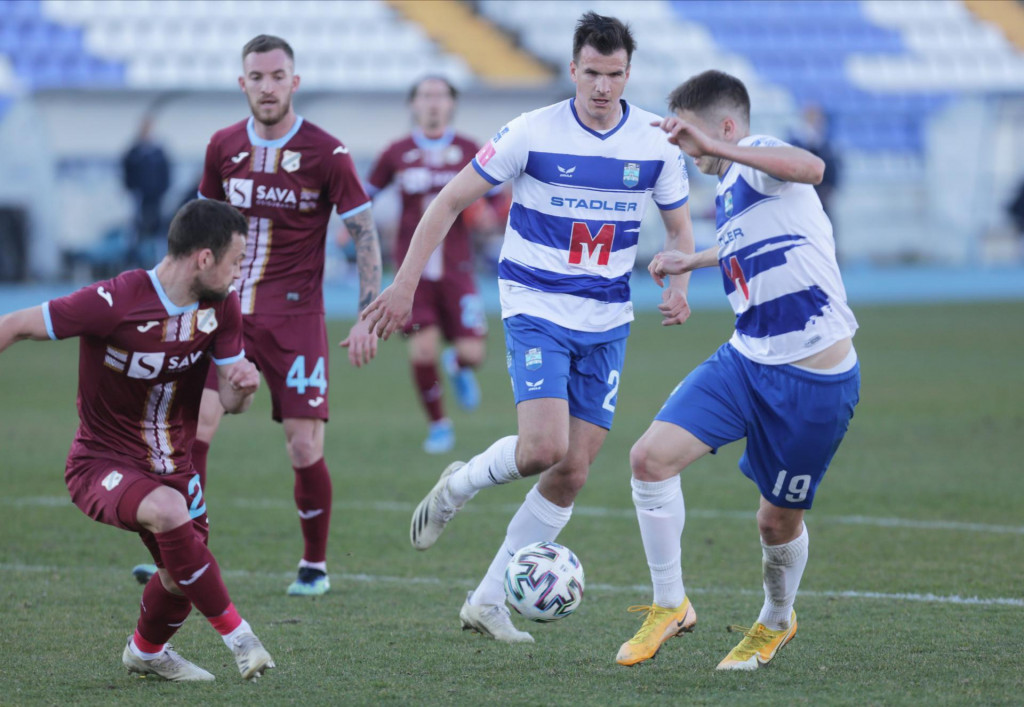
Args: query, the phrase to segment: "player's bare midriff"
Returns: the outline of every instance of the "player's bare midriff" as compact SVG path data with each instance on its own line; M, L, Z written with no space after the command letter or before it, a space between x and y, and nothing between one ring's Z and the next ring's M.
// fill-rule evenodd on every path
M852 346L852 338L848 337L834 343L827 348L810 356L800 360L792 362L792 365L815 369L828 369L836 366L843 361L848 354Z

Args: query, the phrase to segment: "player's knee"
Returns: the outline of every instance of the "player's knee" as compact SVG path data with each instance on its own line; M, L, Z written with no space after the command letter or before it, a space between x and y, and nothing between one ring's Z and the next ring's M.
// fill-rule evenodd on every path
M804 514L797 509L785 509L773 506L759 508L757 515L758 528L763 542L767 545L779 545L792 541L801 534Z
M571 455L552 467L551 480L559 489L561 497L571 502L583 487L588 477L589 466L584 459L574 459Z
M137 520L143 527L152 532L157 533L170 531L190 521L184 497L174 489L162 485L149 493L142 501L137 512Z
M674 474L677 470L661 461L643 437L631 447L629 458L633 477L640 481L660 481L668 478Z
M520 472L524 476L536 475L554 466L564 459L568 450L568 444L554 439L545 439L533 441L526 441L521 437L517 446L516 455L516 462Z
M312 437L304 435L296 435L287 440L287 449L289 457L293 467L300 468L304 468L312 465L323 457L323 451L321 447Z

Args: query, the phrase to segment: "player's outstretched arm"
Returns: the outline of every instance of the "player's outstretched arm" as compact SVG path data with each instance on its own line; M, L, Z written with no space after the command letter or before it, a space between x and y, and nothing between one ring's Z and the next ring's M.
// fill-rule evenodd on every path
M662 326L682 324L689 318L691 312L688 301L689 270L680 273L668 275L668 285L663 291L659 310L663 317ZM666 229L665 250L692 254L695 247L689 205L685 204L679 208L661 212ZM655 280L660 286L664 284L664 279L652 272Z
M465 167L444 187L427 208L412 237L409 249L393 283L388 287L366 308L362 311L361 318L366 321L370 329L385 340L402 327L410 316L415 289L430 256L441 243L457 217L463 210L490 190L494 185L481 177L470 164Z
M49 340L41 305L20 310L0 316L0 353L15 342L26 339L37 340Z
M688 273L700 268L718 266L718 245L696 253L687 253L677 250L667 250L656 254L649 264L648 269L656 283L662 286L665 277Z
M344 220L345 227L355 246L360 285L359 310L361 313L380 294L382 264L379 238L370 208L364 210ZM347 349L350 364L359 368L374 358L377 351L377 337L370 329L369 324L360 317L350 330L348 335L339 345Z
M259 372L251 361L244 358L236 362L217 367L218 384L220 401L226 412L230 414L237 414L246 411L251 404L253 395L259 389L260 377Z
M752 167L782 181L812 184L819 184L824 177L825 163L819 157L803 149L788 145L770 146L743 146L723 140L711 138L696 126L676 116L669 116L652 124L667 132L669 142L677 145L688 155L694 159L704 156L716 157L731 162L736 162Z

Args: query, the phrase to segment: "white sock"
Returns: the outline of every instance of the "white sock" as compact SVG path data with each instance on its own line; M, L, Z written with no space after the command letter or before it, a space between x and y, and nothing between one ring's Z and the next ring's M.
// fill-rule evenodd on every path
M232 642L233 638L242 633L251 633L251 627L246 620L243 619L237 628L228 634L221 636L224 642L230 649L232 646Z
M572 513L572 506L565 508L557 505L543 497L535 484L527 494L524 501L508 525L507 534L502 545L492 562L485 576L473 593L470 599L471 605L490 604L505 604L504 580L506 567L516 551L524 546L541 541L554 541L562 529L568 523Z
M679 475L666 480L657 482L646 482L631 478L632 493L643 543L654 588L654 603L665 608L674 608L681 605L686 596L681 571L681 536L685 523L685 505L681 489Z
M802 531L796 539L784 544L772 546L765 545L762 538L763 560L763 583L765 594L765 600L758 621L774 631L789 627L791 615L797 592L808 558L809 539L805 524Z
M450 476L446 488L453 505L460 506L471 498L481 489L510 482L522 478L515 461L515 454L518 436L509 436L498 440L483 452L475 456L464 466Z
M166 650L166 643L164 646L159 652L151 653L143 651L137 646L133 636L133 638L129 645L129 650L135 655L144 660L151 660L164 654Z
M325 561L319 562L312 562L302 559L299 563L299 568L307 567L314 569L319 570L325 573L327 572L327 567Z

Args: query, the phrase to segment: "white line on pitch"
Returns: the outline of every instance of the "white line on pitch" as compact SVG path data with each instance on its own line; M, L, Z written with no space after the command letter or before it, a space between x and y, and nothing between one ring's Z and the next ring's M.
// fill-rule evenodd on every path
M984 533L1024 535L1024 526L1015 526L966 522L861 516L835 516L812 513L808 518L813 523L825 523L925 530L943 530ZM415 507L413 503L381 501L334 501L333 508L340 511L359 511L411 513ZM217 505L251 509L294 510L293 501L281 499L263 499L229 498L212 500L211 504L215 509ZM0 498L0 506L27 507L72 507L70 498L62 496L44 496L40 497L16 497ZM575 515L589 517L635 520L635 510L588 506L577 506L574 510ZM691 518L755 520L755 511L738 511L692 508L687 508L687 516ZM504 512L510 515L518 509L517 505L478 504L465 506L461 513L487 513Z
M799 595L803 597L859 599L891 601L908 601L917 603L1024 607L1024 598L991 598L954 595L939 595L932 593L894 593L848 590L829 591L813 590L800 590ZM331 573L332 580L366 583L376 583L418 585L456 585L464 587L476 586L476 582L471 580L443 580L437 577L405 577L344 573L339 574ZM55 573L68 574L85 571L115 574L123 573L128 582L128 573L123 567L96 567L37 565L13 563L0 563L0 572ZM620 585L591 583L586 586L587 591L614 593L648 593L652 590L648 584ZM703 588L687 587L687 593L697 595L751 595L764 596L761 589L714 588ZM294 573L239 570L222 570L222 574L229 577L254 578L291 578Z

